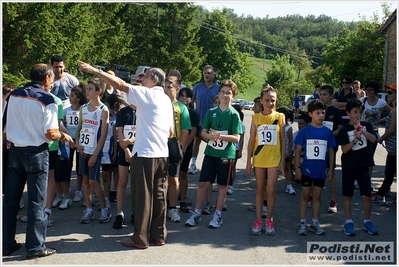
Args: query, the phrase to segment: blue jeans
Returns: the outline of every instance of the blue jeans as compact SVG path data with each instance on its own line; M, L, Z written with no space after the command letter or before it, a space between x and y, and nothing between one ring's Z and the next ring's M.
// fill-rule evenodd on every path
M48 144L46 143L37 147L16 147L12 145L9 151L8 174L5 178L5 183L3 209L3 251L9 250L15 247L16 223L17 225L16 217L18 213L20 200L24 189L25 183L27 183L28 199L28 216L25 247L29 255L37 251L41 251L45 249L45 240L47 232L47 216L44 211L47 197L49 162Z

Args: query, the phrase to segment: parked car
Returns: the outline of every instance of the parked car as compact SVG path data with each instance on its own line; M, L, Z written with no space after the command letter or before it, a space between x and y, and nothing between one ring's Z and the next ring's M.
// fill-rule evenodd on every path
M307 105L310 101L314 99L313 95L299 95L299 113L301 114L306 112L307 110ZM294 100L292 103L292 109L295 114L295 111Z
M129 83L131 82L130 73L128 69L125 65L111 64L109 64L102 69L105 71L112 70L115 74L115 76L120 78L126 82Z
M243 108L245 110L252 110L254 105L254 102L249 102L245 104L244 103Z
M131 73L130 77L132 82L135 82L135 79L137 75L141 73L145 73L150 67L151 69L151 66L147 66L141 65L137 67L134 71L134 72Z

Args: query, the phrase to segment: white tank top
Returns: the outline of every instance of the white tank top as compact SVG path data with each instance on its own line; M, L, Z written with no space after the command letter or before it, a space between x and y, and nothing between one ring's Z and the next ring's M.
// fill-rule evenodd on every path
M88 104L84 104L82 108L82 127L80 133L78 142L82 148L84 153L87 154L92 155L96 148L101 135L101 129L102 121L101 117L103 109L105 106L103 103L100 107L91 113L88 109ZM98 156L103 156L102 149Z

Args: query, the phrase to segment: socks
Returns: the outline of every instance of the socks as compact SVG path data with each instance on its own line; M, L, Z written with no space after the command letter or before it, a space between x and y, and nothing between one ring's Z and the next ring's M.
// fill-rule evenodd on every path
M52 209L45 208L45 213L52 214Z
M364 225L365 223L370 221L370 219L364 219Z
M314 223L318 222L318 219L312 218L312 224L316 224Z
M300 219L300 224L306 224L306 219Z
M345 222L345 224L349 223L353 223L352 219L347 219Z

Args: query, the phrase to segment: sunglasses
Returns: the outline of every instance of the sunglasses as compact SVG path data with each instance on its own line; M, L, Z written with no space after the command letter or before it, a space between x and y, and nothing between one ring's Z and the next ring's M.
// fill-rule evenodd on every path
M387 91L387 94L391 95L395 92L392 91Z

